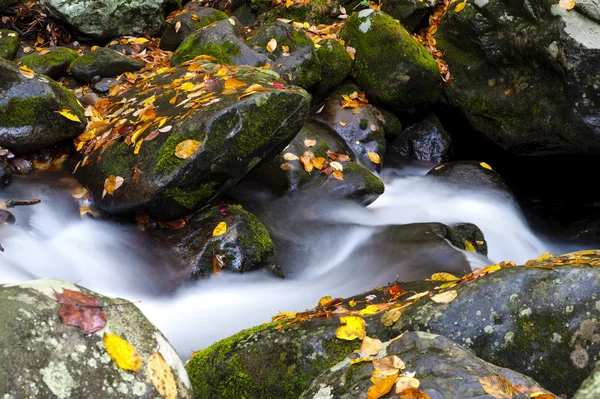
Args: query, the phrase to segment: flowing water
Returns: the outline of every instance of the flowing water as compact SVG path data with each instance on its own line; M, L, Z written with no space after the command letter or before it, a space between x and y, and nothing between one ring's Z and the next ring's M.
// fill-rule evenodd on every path
M79 217L78 207L71 198L69 177L59 174L42 175L17 180L2 194L5 199L42 198L42 204L10 210L17 216L17 225L0 229L0 242L5 249L0 255L0 283L18 282L35 278L54 277L74 282L101 293L139 301L137 305L156 326L167 336L183 358L221 338L268 320L280 311L293 311L312 308L323 295L342 297L360 293L402 277L407 270L409 261L387 268L385 258L375 267L376 259L370 259L368 264L357 266L354 251L384 225L423 222L439 222L447 224L469 222L476 224L485 234L489 249L489 259L464 252L472 267L483 265L491 261L510 260L521 263L544 252L558 252L570 249L544 240L532 232L512 199L500 193L473 189L458 189L424 176L427 169L407 168L388 172L385 177L387 192L366 209L353 204L341 202L328 209L325 217L345 227L341 230L306 233L306 229L295 229L294 221L278 218L278 223L268 224L275 235L285 234L295 245L306 249L301 257L290 257L284 266L287 278L282 280L260 272L241 275L220 275L208 280L186 285L171 293L166 293L160 278L154 277L166 261L145 245L144 236L133 226Z

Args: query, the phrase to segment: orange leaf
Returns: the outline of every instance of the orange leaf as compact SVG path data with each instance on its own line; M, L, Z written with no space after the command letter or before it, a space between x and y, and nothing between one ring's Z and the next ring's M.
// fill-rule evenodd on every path
M326 160L322 157L318 157L316 158L311 159L311 162L314 167L319 170L323 169Z
M271 53L277 48L277 42L273 37L268 43L266 47L267 51Z
M408 388L403 391L399 393L398 394L399 398L402 399L430 399L429 395L428 395L417 388Z
M336 170L332 173L334 178L341 181L344 181L344 177L343 172L339 171L340 170Z
M105 180L104 185L104 191L102 196L103 198L106 194L113 195L114 191L120 187L123 184L124 180L122 177L118 176L111 175Z
M367 393L367 399L376 399L380 398L385 395L391 390L394 385L398 375L397 371L396 374L378 380L376 384L370 387Z
M372 163L378 164L381 162L381 158L380 157L377 153L373 152L368 152L368 156Z
M376 355L383 349L383 345L382 342L378 339L365 336L362 343L360 351L368 355Z
M512 399L515 393L512 383L504 378L499 376L489 376L487 377L480 377L479 381L484 391L490 395L497 399Z
M190 157L197 152L201 145L200 141L192 140L188 139L181 142L176 146L175 156L181 159L186 159Z

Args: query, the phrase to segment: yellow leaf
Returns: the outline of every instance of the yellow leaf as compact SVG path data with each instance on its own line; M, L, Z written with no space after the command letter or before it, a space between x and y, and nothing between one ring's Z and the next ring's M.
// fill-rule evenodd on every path
M341 121L338 123L342 126L345 126L346 124L346 122L345 121Z
M268 43L266 47L267 51L271 53L277 48L277 42L273 37Z
M223 234L227 231L227 226L225 222L220 222L215 228L213 231L213 237L222 235Z
M286 8L288 8L294 4L294 1L292 0L286 0Z
M553 258L553 255L550 253L543 253L535 260L538 262L540 262L549 260Z
M357 338L362 340L365 336L366 322L362 318L353 316L346 316L340 318L340 322L345 325L339 327L336 331L336 337L340 339L347 340L353 340Z
M31 69L27 67L23 66L19 66L19 71L21 74L23 76L27 78L32 79L34 76L34 71Z
M403 391L397 394L399 397L399 399L430 399L429 395L428 395L417 388L408 388Z
M424 292L418 293L413 295L408 298L405 298L405 300L414 300L418 299L422 297L430 294L430 291L426 291Z
M333 298L330 296L325 296L321 298L318 303L318 306L324 306L333 301Z
M376 305L370 305L365 308L359 311L359 315L369 315L376 314L379 310L378 306Z
M575 6L576 4L575 0L560 0L559 2L559 6L564 9L568 11L572 10Z
M142 363L142 359L134 347L125 340L117 335L109 333L105 333L103 338L104 344L108 353L118 367L122 369L137 372L141 369Z
M307 147L312 147L316 145L317 141L313 139L305 139L304 141L304 145Z
M339 171L340 170L335 170L332 174L335 179L342 181L344 180L344 177L343 172Z
M232 91L237 88L247 86L247 84L243 82L233 78L230 78L225 81L224 86L226 92Z
M466 1L462 2L458 4L457 5L455 9L455 13L456 11L457 13L461 11L465 8L466 4Z
M480 162L480 166L486 169L491 170L493 169L488 165L488 164L484 162Z
M60 111L58 111L59 114L72 121L81 123L81 120L69 110L68 109L64 109Z
M176 399L178 395L177 384L170 367L168 365L160 353L154 353L149 357L147 368L152 382L159 393L164 399Z
M421 385L420 384L419 380L413 377L407 376L400 376L396 382L395 388L395 392L398 394L410 388L417 388Z
M125 179L119 176L110 175L109 177L105 179L104 186L104 191L102 196L103 198L106 194L113 195L114 191L120 187L123 183Z
M134 41L135 44L144 44L148 42L149 40L145 38L136 38Z
M501 377L497 376L491 376L487 377L480 377L479 380L480 383L485 392L497 399L512 399L515 393L513 386L509 381Z
M352 307L356 306L357 302L354 300L350 300L348 303L350 307Z
M292 153L288 152L283 155L283 159L288 161L292 161L300 159L299 158L298 156Z
M550 394L542 392L535 392L530 395L530 399L558 399L552 394Z
M383 349L383 345L382 342L378 339L365 336L362 343L360 351L368 355L376 355Z
M459 279L453 275L449 273L444 272L440 272L438 273L434 273L429 280L434 281L454 281Z
M501 269L501 266L497 264L493 265L491 265L483 269L480 274L491 273Z
M471 242L467 240L464 241L465 249L465 250L469 252L476 253L476 249L475 248Z
M374 359L366 357L368 358L358 358L350 360L350 365L357 364L362 362L366 362L371 361Z
M441 303L445 304L450 302L454 300L457 296L457 291L455 290L449 290L431 297L431 300L437 303Z
M311 162L314 167L319 170L322 170L324 166L326 161L325 158L321 157L318 157L311 159Z
M197 152L201 145L200 141L192 140L188 139L181 142L176 146L175 156L181 159L186 159L190 157Z
M367 394L367 399L376 399L380 398L388 393L392 388L397 378L398 373L394 374L396 375L391 375L385 378L378 380L377 383L369 388Z
M368 152L368 156L372 163L378 164L381 162L381 158L380 157L377 153L373 152Z
M402 309L397 308L393 308L395 309L392 309L387 312L382 316L381 321L384 326L388 327L394 324L400 317L402 313Z

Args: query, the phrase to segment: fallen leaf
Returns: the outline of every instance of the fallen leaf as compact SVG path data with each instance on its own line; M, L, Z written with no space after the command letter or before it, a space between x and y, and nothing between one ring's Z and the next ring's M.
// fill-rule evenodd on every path
M367 394L367 399L376 399L380 398L388 393L393 387L397 377L398 373L397 371L396 374L388 376L384 378L378 380L373 386L369 387Z
M340 339L347 340L353 340L357 338L362 340L365 336L366 322L362 318L354 316L345 316L340 318L340 322L345 325L339 327L336 331L336 337Z
M64 109L60 111L57 111L59 114L72 121L81 123L81 120L69 110L68 109Z
M359 311L359 315L363 316L364 315L370 315L375 314L379 312L379 307L376 305L370 305L365 308Z
M23 66L19 66L19 71L21 74L23 76L29 79L33 79L34 77L34 71L31 69L27 67Z
M398 392L399 399L430 399L429 395L428 395L417 388L408 388L403 391L399 393Z
M134 347L128 342L117 335L110 333L105 333L103 338L104 344L108 353L118 367L122 369L137 372L141 369L142 363L142 359Z
M212 235L214 237L219 236L223 234L227 231L227 226L225 222L220 222L214 229Z
M344 180L344 176L342 172L338 170L335 170L332 174L335 179L342 181Z
M485 392L497 399L512 399L514 395L514 388L511 382L502 377L498 376L490 376L486 377L480 377L479 380L480 383Z
M559 6L564 9L568 11L572 10L575 6L576 4L575 0L560 0L559 2Z
M349 306L352 307L356 306L357 302L354 300L350 300L348 303Z
M380 157L377 153L373 152L368 152L368 154L367 154L372 163L378 164L381 162L381 158Z
M333 298L330 296L325 296L321 298L318 303L318 306L321 307L326 305L333 301Z
M177 384L171 369L166 362L161 353L153 353L148 360L147 369L153 384L163 399L176 399L178 395Z
M330 165L331 167L338 171L343 171L343 167L342 164L336 161L334 161L330 163Z
M305 151L303 155L299 158L302 163L306 172L310 173L313 169L313 165L311 161L314 157L313 153L309 151Z
M273 37L268 43L266 47L267 51L271 53L277 48L277 42Z
M449 273L445 272L438 272L440 273L435 273L427 280L436 281L452 281L459 280L459 278Z
M181 142L176 146L175 152L175 156L181 159L186 159L190 157L197 152L201 145L199 141L189 139Z
M224 90L225 88L224 94L229 94L234 90L238 88L247 86L247 84L241 81L234 78L230 78L225 81L224 86Z
M181 21L177 21L175 25L175 32L178 33L181 28Z
M392 326L400 317L402 313L402 309L396 308L390 310L383 315L381 319L382 324L387 327Z
M464 241L465 249L465 250L469 252L475 253L477 252L475 248L471 242L467 240Z
M413 377L407 376L400 376L396 382L395 389L396 394L398 394L410 388L417 388L421 385L420 384L419 380Z
M283 155L283 159L288 161L292 161L297 160L300 158L296 155L288 152Z
M455 12L458 13L464 9L466 5L466 1L459 3L455 8Z
M480 166L486 169L491 170L493 169L488 165L488 164L484 162L480 162Z
M557 397L555 395L542 392L535 392L530 395L530 399L557 399Z
M405 364L399 357L395 355L391 355L380 359L373 359L373 366L378 374L383 375L392 375L406 368Z
M350 365L356 364L364 362L369 362L373 360L373 358L368 357L366 358L358 358L350 360Z
M435 295L431 297L431 300L437 303L441 303L445 304L450 302L454 300L457 296L457 291L455 290L449 290Z
M222 202L221 203L219 209L219 213L223 216L227 216L229 213L228 205L226 203Z
M280 166L281 169L285 171L292 170L294 169L294 166L292 164L288 163L282 163Z
M418 293L411 296L407 298L404 299L408 301L410 300L414 300L418 299L422 297L430 294L430 291L426 291L424 292Z
M173 127L172 125L168 125L163 127L157 130L160 131L158 132L165 133L171 131Z
M273 87L277 89L285 90L286 88L284 84L279 82L273 82Z
M113 195L115 190L117 190L123 184L124 180L124 178L119 176L110 175L109 177L105 179L104 186L104 191L102 196L103 198L106 194Z
M100 330L106 325L106 319L104 311L97 299L93 296L77 291L67 289L63 289L62 293L55 292L56 299L61 305L58 313L63 324L79 327L85 334L91 334Z
M286 0L285 3L286 8L288 8L294 4L294 1L292 0Z
M214 256L213 254L212 265L212 274L215 275L220 273L225 265L225 260L224 262L225 255L215 254Z
M319 170L323 169L324 166L326 161L325 158L321 157L318 157L311 159L311 162L314 167Z
M304 141L304 145L307 147L312 147L316 145L317 141L318 140L312 139L305 139Z
M346 126L347 123L345 121L341 121L338 123L342 126Z
M365 336L362 342L361 349L360 347L361 352L362 352L368 355L377 355L383 348L383 343L378 339Z
M553 257L554 256L550 253L547 252L542 254L536 258L536 262L541 262L551 260Z

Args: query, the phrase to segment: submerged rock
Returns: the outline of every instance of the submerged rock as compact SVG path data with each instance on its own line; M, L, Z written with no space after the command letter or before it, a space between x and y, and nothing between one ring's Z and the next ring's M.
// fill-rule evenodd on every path
M53 279L43 279L12 285L0 285L0 357L2 364L0 371L0 391L7 397L96 398L116 398L131 397L148 398L165 397L165 392L170 392L171 397L192 398L193 394L188 377L179 356L163 335L144 316L135 305L127 300L107 297L65 281ZM57 299L56 294L64 294L66 289L94 297L99 302L106 319L106 325L95 333L85 334L80 328L62 323L59 313L60 305ZM139 355L141 363L139 371L135 372L118 367L107 351L103 338L105 333L114 334L127 341ZM83 307L73 311L78 314Z
M262 159L274 151L280 151L295 135L307 118L310 96L298 87L276 88L280 76L270 71L242 66L230 69L203 60L184 64L144 80L137 86L105 105L103 113L124 112L128 117L112 127L114 133L104 147L94 153L96 141L108 139L86 133L78 139L79 147L86 156L75 174L89 189L99 207L111 214L131 217L143 211L162 220L172 220L191 213L205 205L218 194L232 187ZM103 194L107 179L121 177L122 185L111 194ZM223 73L206 80L217 68L224 68Z
M21 64L33 70L39 74L43 74L55 79L66 75L69 67L79 56L74 50L63 47L50 48L48 53L42 54L35 52L24 57L20 60Z
M10 30L2 29L0 32L0 57L7 60L12 61L16 55L18 51L21 40L17 32ZM0 6L0 10L4 7Z
M444 129L436 115L431 112L422 120L408 126L393 140L389 142L386 150L391 156L398 155L423 161L439 163L447 162L450 158L452 151L452 142L450 136Z
M224 12L207 7L202 7L177 15L173 20L166 28L161 38L160 48L167 51L175 51L180 44L190 35L194 33L198 30L212 23L222 20L227 19L227 15Z
M75 60L71 65L71 74L77 79L83 82L89 83L97 76L102 77L114 77L125 72L134 72L138 71L144 67L144 63L122 54L114 50L107 48L100 48L89 52Z
M73 94L58 83L42 75L25 76L16 65L0 58L0 92L4 95L0 99L0 146L7 148L13 153L20 154L37 150L76 136L82 132L85 127L86 118L83 109ZM74 121L58 113L65 110L80 120Z

